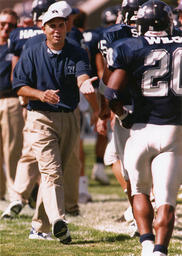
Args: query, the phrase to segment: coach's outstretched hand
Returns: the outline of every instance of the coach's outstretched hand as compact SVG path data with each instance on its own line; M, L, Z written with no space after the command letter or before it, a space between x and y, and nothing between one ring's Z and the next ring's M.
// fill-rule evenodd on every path
M98 78L97 76L90 78L86 80L81 84L80 88L80 92L84 94L90 94L95 92L94 88L92 84L92 82L96 81Z

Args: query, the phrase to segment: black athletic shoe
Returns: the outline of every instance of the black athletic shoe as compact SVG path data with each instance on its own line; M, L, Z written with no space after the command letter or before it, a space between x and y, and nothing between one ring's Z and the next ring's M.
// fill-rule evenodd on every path
M71 241L72 240L70 234L67 223L63 220L60 219L60 220L55 221L55 222L52 227L52 232L55 237L59 239L61 243L65 244L69 244Z

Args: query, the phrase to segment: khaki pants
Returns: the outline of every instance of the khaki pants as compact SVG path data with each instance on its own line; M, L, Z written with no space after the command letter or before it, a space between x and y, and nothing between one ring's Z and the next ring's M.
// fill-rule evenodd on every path
M11 198L11 201L17 200L21 200L21 201L26 204L30 196L32 190L36 182L40 183L39 182L40 178L40 173L38 168L38 164L36 158L32 149L31 142L27 123L25 120L25 126L23 130L23 147L22 154L17 166L16 175L13 187L14 191ZM71 213L79 209L78 204L78 189L80 170L79 147L79 141L80 137L78 132L77 141L72 154L69 161L65 167L64 176L65 201L65 208L67 212ZM78 123L78 127L80 124L80 114L78 108L75 113Z
M4 198L5 197L6 189L6 178L5 173L3 167L3 165L1 164L0 165L0 200ZM0 163L4 162L3 161L2 156L1 155L0 159Z
M36 182L40 183L39 182L40 178L40 175L36 158L33 151L32 150L30 137L27 127L28 129L26 122L23 131L23 145L22 154L19 161L18 162L17 166L16 175L13 187L14 192L11 197L10 200L12 201L16 200L20 200L25 204L27 203L33 188Z
M37 231L44 232L48 232L51 224L57 219L63 219L65 214L64 201L64 171L66 166L72 155L79 132L79 128L77 118L75 112L67 113L62 113L43 111L28 111L27 120L27 125L30 136L32 148L38 162L39 170L41 174L41 182L38 195L36 208L34 216L33 215L32 225ZM45 214L48 216L46 220Z
M19 102L18 98L14 97L10 98L6 98L0 99L0 159L1 169L4 161L5 167L7 183L7 187L9 192L10 199L13 192L13 184L16 172L16 166L21 154L23 138L22 133L24 123L22 113L22 109L19 103Z
M79 210L78 201L79 181L81 165L80 162L80 116L80 112L78 108L74 111L74 113L77 121L77 125L79 128L79 132L77 133L76 142L71 156L68 162L65 167L64 172L64 185L65 203L65 208L68 213L74 213L72 212Z

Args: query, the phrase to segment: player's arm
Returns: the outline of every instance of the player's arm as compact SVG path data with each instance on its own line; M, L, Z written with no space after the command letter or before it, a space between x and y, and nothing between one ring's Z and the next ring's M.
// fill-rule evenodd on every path
M90 78L87 74L84 74L77 77L77 83L79 88L81 92L85 97L88 101L93 111L93 120L91 120L95 123L97 121L99 113L99 105L98 103L96 94L93 86L92 83L93 82L98 79L98 77L94 77Z
M101 53L99 52L98 52L95 57L95 62L97 70L97 74L100 80L102 78L105 64L104 61L104 60Z
M102 76L100 77L99 88L98 93L99 91L99 94L100 110L99 117L100 119L105 120L110 118L110 110L106 101L105 97L103 96L102 89L102 85L106 86L111 72L107 67L107 63L106 56L107 56L108 44L106 39L103 34L98 44L98 48L100 52L100 57L102 58L103 68Z
M13 71L19 59L19 56L15 56L15 54L12 58L12 61L11 64L12 65L11 69L12 67L11 72L11 82L13 79Z
M124 119L128 113L123 107L123 105L121 101L121 96L128 82L128 77L127 72L125 68L128 68L129 64L132 60L132 58L128 59L128 52L130 49L126 43L123 43L119 41L114 42L107 51L107 65L105 69L105 75L103 81L103 82L99 87L99 89L100 93L104 95L106 99L106 101L111 110L122 119ZM126 57L126 53L127 51L127 55Z
M100 80L100 83L105 82L103 83L107 82L108 78L108 73L110 73L110 71L107 72L106 68L107 66L106 61L102 55L101 53L97 53L96 57L96 61L97 73ZM99 117L103 120L110 118L110 111L105 102L105 99L103 95L99 93L98 94L100 106L100 112Z
M105 88L104 93L104 95L106 99L109 106L114 113L119 116L125 115L126 113L125 109L123 109L123 105L121 101L119 99L119 95L125 87L127 84L128 80L126 71L122 69L115 69L111 74L108 80L107 85Z
M100 102L100 110L99 117L103 120L110 118L110 110L107 103L106 104L106 100L104 96L104 92L106 85L107 87L108 80L112 72L107 68L107 65L105 65L105 67L102 78L100 79L99 88Z

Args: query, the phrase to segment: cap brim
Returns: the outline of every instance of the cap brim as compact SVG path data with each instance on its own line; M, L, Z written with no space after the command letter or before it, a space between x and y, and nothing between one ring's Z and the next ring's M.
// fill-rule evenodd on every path
M55 18L59 18L66 19L67 17L62 16L58 14L54 14L56 15L52 15L48 17L43 17L42 21L42 25L46 25L44 24Z

